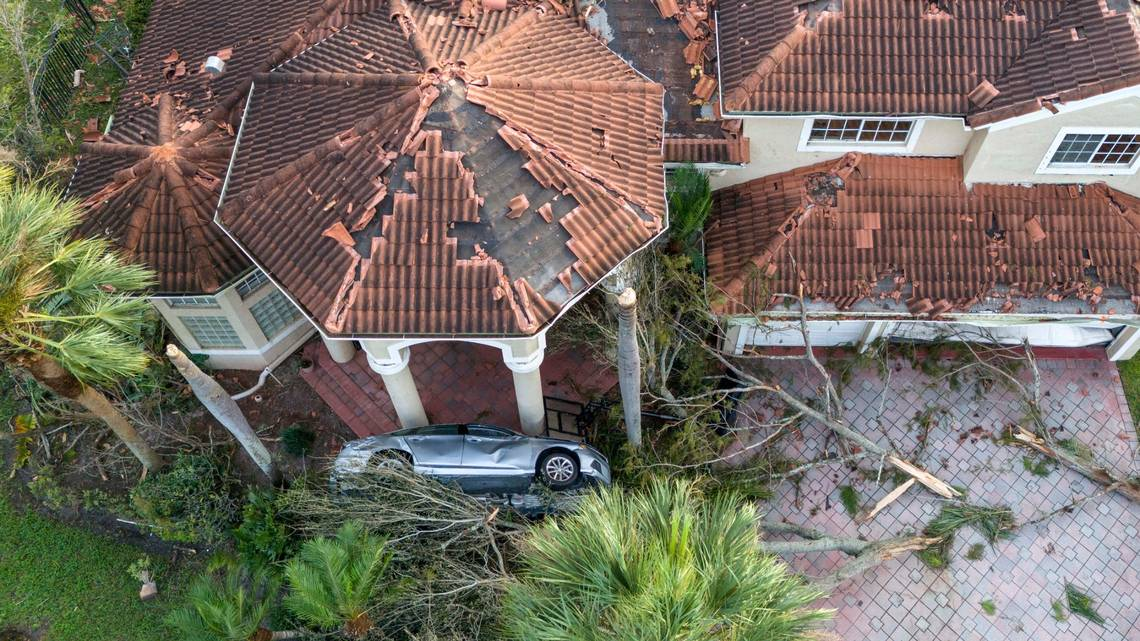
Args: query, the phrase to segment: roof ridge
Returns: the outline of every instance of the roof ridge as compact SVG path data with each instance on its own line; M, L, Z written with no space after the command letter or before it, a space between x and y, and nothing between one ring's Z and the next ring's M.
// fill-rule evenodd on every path
M802 43L812 30L805 26L806 12L801 12L791 31L775 44L769 52L762 56L755 69L742 79L739 84L726 95L723 99L725 111L731 112L741 107L766 77L789 57Z
M759 270L767 270L776 254L819 206L829 206L821 203L809 193L813 176L821 174L844 180L858 167L864 154L856 152L849 152L831 165L831 169L825 172L814 172L806 174L802 178L804 193L800 204L777 228L777 233L767 240L745 263L751 263ZM746 283L746 275L742 266L741 272L726 284L722 291L728 296L737 297L742 294ZM756 180L760 182L769 182L770 176ZM836 186L837 190L844 187Z
M390 0L390 17L393 21L397 21L403 31L417 58L427 73L438 73L441 68L433 50L420 33L420 26L416 21L414 15L404 0ZM433 7L427 7L435 12Z
M280 72L256 73L253 78L254 82L269 85L299 84L310 85L370 87L368 86L417 86L422 83L422 74L400 73L359 73L337 72Z
M1080 3L1088 0L1066 0L1062 8L1044 22L1041 28L1035 36L1027 42L1021 50L997 77L992 79L982 77L981 82L988 81L995 87L998 94L1002 91L1003 81L1010 76L1011 72L1018 68L1028 53L1035 50L1039 46L1050 30L1068 11L1080 8ZM986 112L985 105L981 105L972 113L977 114ZM1101 7L1105 7L1103 0L1095 0ZM1032 100L1040 100L1040 97L1036 96ZM1032 101L1027 100L1016 104L1020 104ZM1008 105L1002 109L1008 108Z
M528 7L525 12L511 23L479 44L466 54L458 59L458 64L469 67L476 65L489 53L494 49L508 42L546 14L534 7Z
M485 83L472 85L480 88L499 90L524 90L528 91L551 90L566 90L587 93L606 93L612 90L621 90L627 93L649 94L655 87L655 83L644 80L631 81L530 78L519 78L512 76L486 75Z

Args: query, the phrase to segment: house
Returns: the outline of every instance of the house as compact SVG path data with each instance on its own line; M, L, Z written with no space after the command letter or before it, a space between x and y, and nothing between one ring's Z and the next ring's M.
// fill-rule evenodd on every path
M742 133L751 141L750 164L714 178L717 188L707 241L709 281L720 292L719 309L726 319L728 347L738 352L754 345L802 345L798 309L787 310L774 295L805 293L813 345L864 344L881 337L933 338L959 335L1051 346L1108 345L1109 358L1130 358L1140 347L1137 309L1140 289L1140 5L1126 0L936 0L928 3L890 0L775 1L760 3L723 3L717 9L721 109L726 117L743 119Z
M384 384L402 426L424 425L429 420L409 365L411 346L432 342L473 343L496 348L513 379L520 426L532 434L546 427L541 375L546 332L562 313L665 230L663 90L583 28L573 10L556 3L451 2L446 0L252 0L245 2L157 0L109 134L85 143L71 190L89 206L83 234L111 236L125 252L159 270L160 283L151 298L180 342L218 367L264 368L317 332L336 362L352 361L359 347Z

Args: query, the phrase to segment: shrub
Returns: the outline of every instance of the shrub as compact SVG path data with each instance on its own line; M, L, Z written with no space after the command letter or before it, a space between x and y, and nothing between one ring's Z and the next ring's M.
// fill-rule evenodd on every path
M254 490L249 493L247 502L244 507L242 523L233 532L236 548L242 558L254 565L266 565L276 563L288 554L291 544L285 525L280 522L277 507L272 493Z
M214 543L221 540L236 520L239 502L235 497L235 483L208 457L201 455L180 455L167 471L150 476L138 484L131 492L132 505L143 522L158 536L168 541Z
M315 435L313 431L299 424L292 424L285 428L281 434L281 441L284 451L290 455L299 458L304 456L311 452L315 439Z

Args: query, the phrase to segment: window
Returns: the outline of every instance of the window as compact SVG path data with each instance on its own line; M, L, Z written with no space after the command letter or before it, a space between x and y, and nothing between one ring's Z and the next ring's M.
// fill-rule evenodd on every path
M268 278L266 274L260 270L256 270L238 283L235 289L241 298L245 299L251 294L259 290L261 286L268 282Z
M471 436L502 439L507 438L511 438L515 436L514 432L500 428L482 425L467 425L467 434Z
M177 297L164 299L171 308L219 308L220 306L215 298L211 296L188 296L186 297Z
M1135 173L1140 157L1140 132L1081 130L1068 129L1061 132L1055 140L1042 165L1039 169L1039 173Z
M297 309L280 290L275 290L259 300L248 308L267 339L271 339L294 322L301 315Z
M180 316L180 320L202 348L240 348L244 347L240 338L225 316Z
M844 147L872 146L909 148L917 128L915 120L903 119L856 119L834 118L815 118L808 122L801 148L814 149L839 146Z

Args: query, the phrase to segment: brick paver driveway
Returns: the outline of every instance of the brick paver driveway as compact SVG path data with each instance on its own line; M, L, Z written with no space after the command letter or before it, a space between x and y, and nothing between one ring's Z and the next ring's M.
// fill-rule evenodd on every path
M1060 513L1038 525L1022 527L1014 538L986 547L980 561L965 558L969 547L984 540L970 529L958 533L947 569L929 570L912 553L844 584L826 602L838 610L832 629L846 641L1063 640L1140 640L1140 507L1116 496L1099 496L1069 513ZM1099 490L1097 485L1061 467L1041 477L1025 469L1026 450L994 442L988 435L1023 417L1023 405L1013 393L997 387L982 395L969 383L955 392L946 383L936 384L902 360L891 361L888 382L874 369L857 372L842 393L850 422L880 442L891 441L904 453L916 448L923 412L932 428L919 462L947 482L967 488L970 502L1009 505L1022 523ZM1114 365L1104 360L1041 360L1040 365L1048 423L1059 428L1058 438L1075 436L1091 447L1102 462L1122 475L1138 471L1136 438ZM888 470L879 484L839 465L809 472L797 486L787 482L777 489L767 518L804 524L832 533L876 539L918 530L939 511L938 498L916 486L866 525L856 525L839 502L839 488L849 484L857 490L865 509L894 487ZM1053 618L1051 602L1063 599L1065 581L1074 583L1097 600L1097 609L1108 621L1102 628L1074 615L1060 622ZM821 426L809 424L782 442L787 455L808 460L835 446ZM781 361L769 366L786 385L806 391L817 378L799 361ZM814 575L826 574L845 558L835 553L788 559L797 570ZM980 603L992 600L997 612L988 616ZM752 409L763 415L762 401L756 400Z

